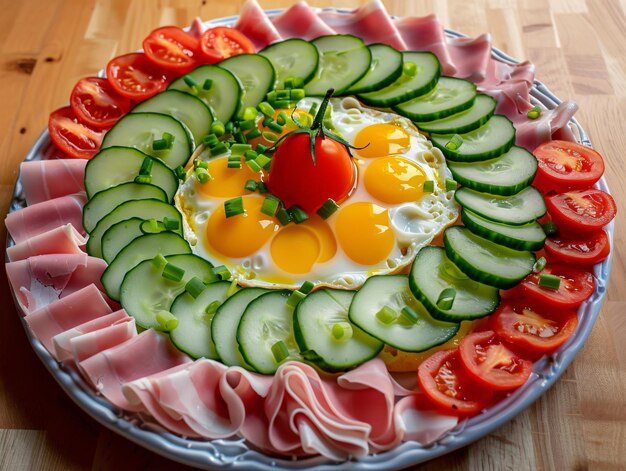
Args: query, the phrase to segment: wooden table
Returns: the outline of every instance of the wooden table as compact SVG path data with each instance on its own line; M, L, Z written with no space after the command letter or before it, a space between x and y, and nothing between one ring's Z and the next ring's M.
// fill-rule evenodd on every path
M435 12L443 24L472 36L491 31L494 45L518 59L529 59L537 65L537 76L563 99L573 99L581 106L577 116L595 146L606 158L606 178L619 207L611 281L602 313L585 347L556 385L539 400L512 421L476 443L425 465L423 469L594 469L611 470L626 469L626 350L621 342L626 342L626 256L624 252L626 179L626 45L626 3L615 0L385 0L389 14L421 16ZM46 125L49 112L65 104L77 78L95 74L112 56L137 49L150 29L167 24L188 25L196 15L206 19L237 14L241 1L176 0L0 0L0 212L3 220L22 159ZM0 338L0 469L99 469L173 469L175 463L138 447L102 427L84 413L64 394L32 351L12 303L4 270L0 270L1 321ZM361 1L310 1L316 6L358 7ZM286 7L293 2L286 0L262 0L264 8ZM3 224L0 230L3 248L6 231Z

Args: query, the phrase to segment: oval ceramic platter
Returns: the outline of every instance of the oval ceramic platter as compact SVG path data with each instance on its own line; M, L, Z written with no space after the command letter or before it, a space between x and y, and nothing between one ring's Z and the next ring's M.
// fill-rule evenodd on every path
M145 448L178 462L204 469L236 468L257 471L281 468L293 469L336 470L353 469L376 470L405 468L440 456L478 440L513 418L540 397L560 376L570 364L587 339L599 314L608 284L613 254L595 267L596 287L594 294L579 308L579 325L572 337L556 352L535 362L533 373L527 382L503 400L480 414L462 422L430 446L425 447L415 442L408 441L387 452L369 455L359 460L336 463L320 456L294 460L267 455L253 449L242 439L226 439L207 441L186 439L163 430L159 425L145 422L137 416L120 411L94 391L76 371L62 367L30 333L22 316L24 327L34 350L65 392L88 414L103 425ZM549 109L555 108L561 101L543 84L536 79L530 93L534 103ZM46 129L29 152L25 160L44 160L54 149ZM11 212L25 207L20 178L17 180L10 208ZM574 119L568 124L581 143L590 146L590 142L581 126ZM239 17L233 16L204 22L206 26L233 25ZM518 62L494 47L491 54L495 59L512 64ZM612 245L615 223L611 222L605 229ZM462 33L446 30L448 37L463 37ZM609 192L603 177L596 187ZM269 16L278 15L283 9L267 10ZM351 10L329 8L330 11L347 12ZM14 297L16 308L21 309ZM14 244L9 238L8 245Z

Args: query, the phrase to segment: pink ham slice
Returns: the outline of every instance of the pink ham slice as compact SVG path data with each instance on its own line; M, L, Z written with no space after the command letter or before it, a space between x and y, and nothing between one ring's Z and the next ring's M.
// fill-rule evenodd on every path
M399 400L395 407L394 417L398 433L403 436L404 441L412 440L417 442L424 446L428 446L452 429L458 424L458 417L446 415L442 414L436 410L432 410L430 404L423 398L421 394L414 394L406 397Z
M101 293L95 285L92 284L86 287L33 312L26 317L26 321L34 337L38 339L54 357L55 352L52 341L53 337L67 330L112 312L111 308Z
M83 253L81 249L86 243L86 239L76 230L72 224L66 224L33 237L8 248L6 252L10 261L22 260L34 256L48 254L78 254Z
M539 118L532 120L528 118L526 114L519 115L513 122L516 128L516 144L527 149L532 152L538 146L553 139L575 141L575 137L572 132L568 124L570 120L578 109L578 105L572 101L567 101L558 105L555 109L549 110L543 110Z
M85 235L85 232L82 226L82 209L87 200L85 193L78 193L78 194L63 196L31 205L7 215L5 222L8 231L16 244L18 244L32 237L56 228L62 225L71 224L80 234Z
M117 407L130 411L138 411L146 409L140 404L129 402L123 394L122 387L125 383L161 372L179 365L193 361L188 356L180 352L171 342L168 336L150 329L114 347L102 351L79 363L79 367L86 377L99 392Z
M281 39L280 35L266 14L256 0L246 0L241 10L239 19L233 27L248 37L259 51L270 43Z
M200 39L202 35L206 29L203 22L202 22L201 18L197 17L192 21L192 24L190 25L189 34L194 37L198 39Z
M30 205L51 199L79 192L84 191L84 171L87 161L82 159L53 159L51 160L44 160L23 162L20 168L23 191L27 204Z
M338 33L343 34L351 34L362 38L366 44L379 43L385 43L399 50L406 50L407 46L387 13L383 4L380 0L371 0L371 1L350 13L345 13L330 11L324 11L320 12L319 17L331 28Z
M311 40L324 35L335 34L335 31L325 23L311 7L304 1L299 1L293 5L283 13L272 18L272 23L283 38L299 38Z
M475 38L452 38L448 39L448 48L449 54L455 69L454 76L471 80L475 82L480 82L487 76L489 63L491 60L491 38L489 34L484 34Z

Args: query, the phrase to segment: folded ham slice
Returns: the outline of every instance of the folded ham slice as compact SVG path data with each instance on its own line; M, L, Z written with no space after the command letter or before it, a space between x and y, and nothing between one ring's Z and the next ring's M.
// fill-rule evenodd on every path
M233 27L245 35L253 42L258 51L271 43L282 38L264 11L260 6L256 0L246 0L240 11L239 19Z
M448 39L448 47L449 55L455 68L454 77L465 78L477 82L484 80L488 72L489 62L494 60L491 57L491 36L487 33L474 38L452 38Z
M304 1L299 1L293 5L281 14L273 17L271 21L283 39L292 38L299 38L311 40L324 35L335 34L335 31L323 21L313 9Z
M78 254L83 253L81 249L86 243L86 239L76 230L72 224L67 224L32 237L11 247L7 248L7 254L10 261L22 260L34 256L48 254Z
M84 191L84 171L87 161L82 159L52 159L50 160L43 160L23 162L20 167L21 178L23 191L24 196L28 205L67 195Z

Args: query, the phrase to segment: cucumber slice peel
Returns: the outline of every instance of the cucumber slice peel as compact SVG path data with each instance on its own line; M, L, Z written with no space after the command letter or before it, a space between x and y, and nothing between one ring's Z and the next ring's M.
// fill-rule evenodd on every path
M498 244L517 250L536 251L543 248L546 236L542 227L538 222L534 221L524 225L516 226L501 224L484 218L468 210L464 210L461 215L464 225L475 234Z
M417 127L422 131L430 133L445 134L463 134L477 129L487 122L493 116L497 104L496 100L487 95L478 94L475 99L472 107L468 109L442 119L416 123Z
M313 77L318 67L319 59L319 54L317 49L312 43L299 38L292 38L269 45L258 53L270 59L276 73L275 89L284 89L284 80L291 77L297 77L302 79L305 84L309 82Z
M371 44L367 46L371 53L372 57L369 69L365 75L348 89L344 94L357 94L364 93L381 89L394 82L401 76L403 60L402 53L385 44Z
M145 234L141 230L141 225L145 220L137 217L133 217L114 224L110 228L106 230L102 238L102 254L105 261L110 264L119 252L133 240Z

